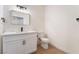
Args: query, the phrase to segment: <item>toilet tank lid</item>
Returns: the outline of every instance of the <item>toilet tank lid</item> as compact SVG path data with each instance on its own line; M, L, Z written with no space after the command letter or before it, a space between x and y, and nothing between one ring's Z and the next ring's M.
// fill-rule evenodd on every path
M41 38L41 40L45 40L48 41L48 38Z

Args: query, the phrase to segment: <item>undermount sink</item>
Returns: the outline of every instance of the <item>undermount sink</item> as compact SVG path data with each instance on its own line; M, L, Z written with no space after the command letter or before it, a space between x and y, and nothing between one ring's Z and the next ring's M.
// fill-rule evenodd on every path
M31 33L36 33L36 31L29 31L25 32L5 32L1 35L13 35L20 34Z

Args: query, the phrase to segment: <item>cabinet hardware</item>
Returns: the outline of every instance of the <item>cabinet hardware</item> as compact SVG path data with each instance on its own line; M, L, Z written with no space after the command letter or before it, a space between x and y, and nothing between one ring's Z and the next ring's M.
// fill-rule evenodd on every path
M26 41L24 39L22 43L24 46L26 43Z

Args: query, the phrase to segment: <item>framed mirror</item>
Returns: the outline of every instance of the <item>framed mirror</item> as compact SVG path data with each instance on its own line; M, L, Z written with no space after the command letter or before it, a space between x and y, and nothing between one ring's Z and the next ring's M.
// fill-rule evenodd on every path
M17 11L11 11L11 20L12 18L11 24L18 25L29 25L30 23L30 14L25 13Z

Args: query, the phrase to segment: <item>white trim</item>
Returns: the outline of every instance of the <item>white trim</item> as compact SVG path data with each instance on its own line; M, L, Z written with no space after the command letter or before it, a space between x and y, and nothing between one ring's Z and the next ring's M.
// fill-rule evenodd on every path
M66 52L64 53L71 54L65 49L63 49L55 44L49 43L50 45L54 46L60 50Z

